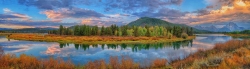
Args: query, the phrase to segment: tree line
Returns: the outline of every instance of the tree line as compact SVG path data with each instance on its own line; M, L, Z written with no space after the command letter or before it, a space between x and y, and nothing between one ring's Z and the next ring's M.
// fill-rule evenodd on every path
M156 37L161 37L166 36L170 38L172 38L172 36L181 37L186 38L188 36L192 36L193 34L193 28L187 27L174 26L172 27L154 26L143 26L145 27L139 26L126 26L128 25L120 26L120 27L116 25L112 25L108 27L103 27L105 26L100 27L96 26L82 25L77 25L72 28L68 28L61 25L60 26L58 30L53 30L48 32L48 34L66 35L83 36L133 36L137 37L139 36Z
M245 30L241 31L238 31L228 32L228 34L250 34L250 30Z

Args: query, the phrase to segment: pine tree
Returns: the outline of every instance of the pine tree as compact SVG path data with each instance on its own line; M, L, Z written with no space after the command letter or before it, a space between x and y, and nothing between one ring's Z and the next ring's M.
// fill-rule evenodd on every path
M59 34L62 35L63 35L63 27L64 26L60 25L59 30Z
M101 33L100 31L102 37L103 36L105 35L105 29L103 25L101 28Z
M80 30L79 29L79 25L76 25L74 28L74 34L75 36L79 36Z

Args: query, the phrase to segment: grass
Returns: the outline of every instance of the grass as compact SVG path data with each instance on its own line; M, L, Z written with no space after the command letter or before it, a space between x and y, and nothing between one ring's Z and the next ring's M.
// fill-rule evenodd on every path
M177 60L172 62L171 65L172 66L175 68L183 68L198 69L202 68L211 69L227 69L234 68L238 69L238 68L242 69L249 68L250 60L250 40L232 40L225 43L217 43L213 49L204 51L202 50L199 51L193 54L182 60Z
M103 60L102 59L94 61L91 61L84 65L75 65L70 61L65 61L59 58L39 59L33 56L30 56L23 54L18 57L14 55L10 54L4 54L4 52L1 46L0 47L0 69L140 69L145 68L149 69L156 68L167 68L168 62L166 59L159 59L153 60L153 61L150 66L143 67L138 63L134 62L133 59L132 59L128 57L122 57L119 61L119 58L117 57L110 57L110 58L109 62L106 62Z
M75 65L70 62L72 61L64 61L61 59L56 59L52 58L48 59L39 59L33 56L30 56L23 54L18 57L16 55L8 54L4 54L4 52L1 46L0 47L0 69L71 69L75 68Z
M250 34L226 34L224 35L232 36L234 38L250 38Z
M55 42L63 43L67 43L84 44L114 44L131 43L147 43L164 42L173 42L177 41L190 40L195 38L195 36L190 36L186 38L187 39L173 37L172 39L168 39L167 37L125 37L109 36L66 36L52 35L48 35L32 34L10 34L8 38L12 39L21 40L38 41Z

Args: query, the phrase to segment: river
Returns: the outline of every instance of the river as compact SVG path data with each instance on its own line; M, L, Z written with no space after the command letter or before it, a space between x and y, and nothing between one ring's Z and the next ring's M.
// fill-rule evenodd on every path
M76 44L68 43L62 44L55 42L48 42L28 41L18 40L8 39L4 36L0 36L0 46L2 46L6 54L7 53L15 54L18 56L22 54L31 55L37 57L41 59L52 57L57 58L57 57L61 58L65 60L69 60L70 59L73 63L78 64L84 64L90 61L98 60L103 59L108 62L110 56L116 56L120 57L127 56L133 59L134 61L147 64L148 62L149 64L151 60L153 60L157 58L163 58L169 60L169 61L177 59L182 59L191 54L201 49L204 50L212 49L215 43L225 42L233 39L232 37L221 34L197 34L196 38L192 40L185 41L171 42L162 43L146 44L106 44L98 45L100 44L94 45Z

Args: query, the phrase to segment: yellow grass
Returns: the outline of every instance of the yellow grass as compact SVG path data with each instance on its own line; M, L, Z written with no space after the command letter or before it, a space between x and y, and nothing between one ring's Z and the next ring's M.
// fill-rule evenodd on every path
M57 42L64 43L68 43L85 44L113 44L130 43L147 43L164 42L172 42L177 41L190 40L195 38L195 36L190 36L186 39L173 37L172 39L168 39L167 37L126 37L110 36L65 36L53 35L49 35L33 34L12 34L7 37L11 39L22 40L39 41Z
M232 40L225 43L220 43L216 44L214 48L210 50L204 51L201 50L197 52L192 55L189 56L183 60L179 60L173 61L171 65L175 68L182 68L199 69L204 69L202 68L209 69L242 69L249 68L250 66L250 40Z

